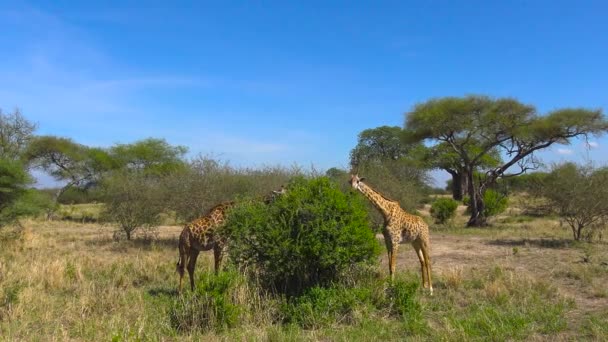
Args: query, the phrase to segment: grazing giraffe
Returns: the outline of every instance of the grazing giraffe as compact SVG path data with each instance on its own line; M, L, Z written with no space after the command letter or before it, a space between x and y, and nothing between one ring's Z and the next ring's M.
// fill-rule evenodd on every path
M422 277L422 282L424 289L428 286L431 296L433 293L433 289L431 281L431 270L430 247L429 231L428 226L420 216L409 214L402 209L397 201L391 200L386 197L363 182L364 178L360 178L356 175L351 175L350 183L352 187L362 193L382 212L385 222L383 233L387 250L391 280L394 279L396 260L399 244L402 242L411 242L420 261Z
M177 263L177 270L180 277L179 288L179 292L181 292L186 262L190 281L191 290L194 290L194 272L198 255L202 251L214 250L214 267L216 275L219 271L225 251L225 241L221 241L215 233L216 229L224 224L226 216L226 212L236 204L234 201L227 201L217 205L210 210L208 214L193 221L187 224L182 231L179 238L179 259ZM281 189L263 197L262 200L267 204L273 201L276 196L286 193L285 187L281 186Z

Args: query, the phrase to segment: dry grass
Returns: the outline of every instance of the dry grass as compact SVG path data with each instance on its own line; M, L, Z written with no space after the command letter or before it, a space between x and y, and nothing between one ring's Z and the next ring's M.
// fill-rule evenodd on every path
M3 228L0 232L0 334L4 340L276 340L308 340L431 339L450 340L482 338L492 329L502 329L499 336L509 339L606 339L608 322L608 246L604 243L573 243L568 232L557 220L517 216L512 213L495 219L492 227L481 229L459 229L467 218L459 214L450 228L432 226L433 272L436 290L435 297L422 296L423 314L430 328L421 336L404 336L400 323L394 320L364 321L356 326L337 326L330 329L308 330L271 324L270 312L263 310L262 300L258 297L261 318L246 318L247 324L227 331L212 333L180 333L170 325L167 304L177 299L176 286L177 237L182 227L164 226L159 228L157 238L150 240L114 241L113 227L66 221L25 221L22 228ZM396 270L419 278L419 264L410 246L402 246ZM201 253L196 274L212 271L212 253ZM250 294L244 286L234 291L241 302L249 301ZM543 317L541 321L525 320L532 315ZM380 270L386 274L386 256Z

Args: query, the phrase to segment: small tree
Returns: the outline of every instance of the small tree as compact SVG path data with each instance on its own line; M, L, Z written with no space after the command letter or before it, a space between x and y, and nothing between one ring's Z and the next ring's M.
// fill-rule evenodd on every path
M20 159L22 157L25 150L33 137L33 133L36 129L36 125L30 122L17 110L9 114L4 114L0 108L0 156L5 159L16 160Z
M125 172L119 172L105 179L102 185L102 190L104 201L104 209L102 213L104 220L117 223L122 231L126 234L127 239L131 240L132 234L137 230L141 228L155 228L161 223L161 215L165 207L161 195L159 179L147 177L141 174Z
M604 224L608 218L608 181L608 168L596 169L590 166L582 166L571 163L566 163L553 168L552 172L544 179L542 186L537 188L537 194L547 198L560 217L571 228L574 240L580 240L584 230L599 224Z
M326 285L336 280L354 265L371 260L379 253L379 245L367 224L367 216L365 208L359 197L342 193L335 184L325 177L311 179L297 178L289 184L287 193L268 205L255 201L234 208L230 213L226 225L220 232L229 241L230 259L239 267L254 272L265 285L280 292L295 295L310 287L317 285Z

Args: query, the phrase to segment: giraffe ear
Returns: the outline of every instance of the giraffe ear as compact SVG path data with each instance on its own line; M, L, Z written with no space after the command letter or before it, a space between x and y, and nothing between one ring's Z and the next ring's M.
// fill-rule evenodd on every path
M363 181L367 179L364 177L363 177L359 179L359 181Z

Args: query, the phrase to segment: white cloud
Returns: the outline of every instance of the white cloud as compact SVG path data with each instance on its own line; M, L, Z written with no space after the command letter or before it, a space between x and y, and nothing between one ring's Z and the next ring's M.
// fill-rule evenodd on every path
M558 150L557 148L557 153L563 155L569 155L573 154L573 151L570 149L563 148L559 148Z
M598 143L593 141L590 141L585 143L585 147L590 148L595 148L599 147L599 144Z

